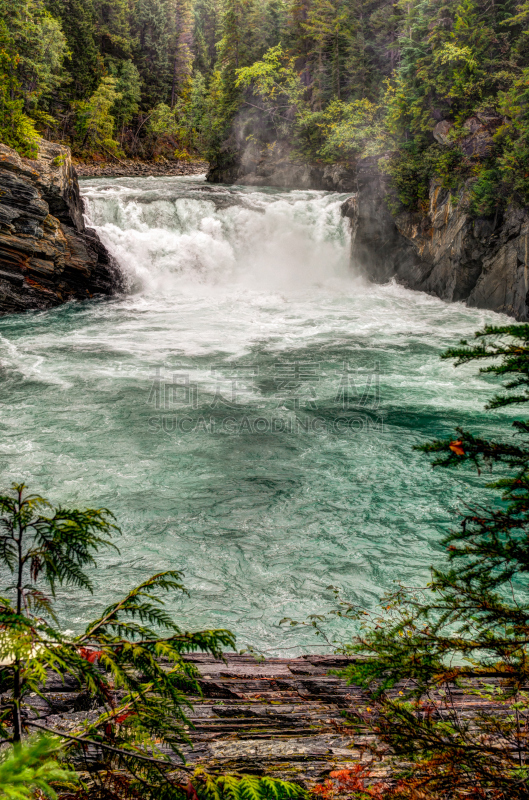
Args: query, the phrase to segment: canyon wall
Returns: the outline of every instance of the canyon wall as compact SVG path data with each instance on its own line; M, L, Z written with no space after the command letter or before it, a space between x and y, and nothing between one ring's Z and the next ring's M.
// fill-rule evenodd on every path
M37 159L22 159L14 150L0 144L0 314L53 307L72 299L83 300L99 295L110 295L121 288L121 278L118 265L106 250L93 230L85 227L77 178L68 148L41 140Z
M274 142L264 147L256 141L243 142L235 141L235 145L241 146L236 155L230 154L225 160L221 157L218 163L211 165L207 177L208 182L254 186L269 186L288 189L316 189L343 192L355 191L356 185L356 170L340 165L318 165L305 163L295 159L287 142Z

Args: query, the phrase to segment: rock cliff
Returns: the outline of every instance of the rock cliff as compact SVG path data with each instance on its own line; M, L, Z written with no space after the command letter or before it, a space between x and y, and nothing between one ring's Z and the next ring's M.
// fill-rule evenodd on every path
M436 182L431 182L428 214L402 213L394 217L388 211L387 199L391 192L388 182L378 168L377 159L364 159L357 164L357 192L342 205L342 212L352 220L352 260L365 275L376 282L384 282L392 278L409 288L427 292L447 301L464 301L468 305L504 313L521 320L529 319L529 209L518 208L511 205L491 218L477 218L469 213L468 191L463 188L455 198Z
M23 159L13 150L0 144L0 314L52 307L72 299L82 300L98 295L110 295L121 287L120 271L116 263L104 247L93 230L85 227L83 216L83 207L76 175L68 148L41 140L37 160Z
M212 164L206 178L209 182L256 186L268 186L295 189L316 189L341 192L353 191L356 185L356 174L354 170L341 165L324 165L308 164L296 160L289 145L285 142L273 142L265 146L256 142L241 143L237 156L232 154L224 161L221 157L217 164Z

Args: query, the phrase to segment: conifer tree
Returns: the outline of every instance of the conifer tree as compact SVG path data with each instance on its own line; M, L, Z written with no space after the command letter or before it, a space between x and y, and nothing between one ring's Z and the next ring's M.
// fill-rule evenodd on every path
M46 0L47 7L56 18L60 20L67 42L67 51L65 63L70 79L67 85L67 96L72 100L85 99L95 90L103 74L103 60L96 43L96 28L95 13L92 0Z
M132 52L133 44L130 26L129 5L128 0L92 0L94 7L98 48L105 61L119 59L130 59Z
M173 68L171 94L171 107L175 106L178 97L189 98L194 57L193 38L193 12L191 0L173 0L174 5L172 12L175 30L173 46Z
M147 108L153 108L157 103L170 101L172 75L171 68L170 45L171 35L174 29L169 16L169 6L170 0L133 0L132 28L136 43L135 63L139 70L143 82L144 92L144 102Z
M197 70L205 77L209 77L214 68L217 57L217 35L220 23L220 0L196 0L193 4L194 25L193 34L194 59Z

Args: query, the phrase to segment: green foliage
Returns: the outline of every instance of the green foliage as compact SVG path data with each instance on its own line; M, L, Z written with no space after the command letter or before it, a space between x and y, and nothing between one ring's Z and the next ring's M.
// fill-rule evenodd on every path
M256 61L250 66L236 70L235 89L250 89L262 105L248 104L248 108L255 108L266 115L267 124L273 128L275 134L284 136L293 131L301 124L300 120L305 118L309 108L304 99L305 90L295 66L295 58L286 56L280 44L268 50L261 61ZM286 109L292 109L295 113L287 116Z
M198 72L192 79L190 90L187 98L179 98L175 105L174 114L178 122L176 133L182 149L177 157L181 158L185 155L189 157L189 153L206 153L215 125L215 110L210 91L202 74Z
M459 196L465 190L471 213L490 217L511 200L525 205L529 200L529 151L527 105L527 76L529 52L527 4L517 6L514 0L486 6L473 0L451 0L447 3L413 2L301 0L290 4L272 47L256 60L239 15L250 15L250 4L241 11L241 3L227 3L235 45L230 51L252 63L238 67L236 83L226 84L229 68L223 63L225 109L224 119L234 118L239 150L247 139L264 149L276 139L287 140L294 148L294 155L310 160L351 162L366 155L393 154L383 162L393 181L396 192L392 210L425 210L432 178ZM470 135L465 123L476 114L481 115L492 146L481 155L465 148L464 141ZM451 135L439 146L433 137L434 126L442 119L452 123ZM225 159L225 144L218 142L217 150Z
M94 94L86 101L79 104L77 110L77 130L79 137L81 151L93 152L102 149L115 153L119 147L118 143L114 140L115 119L112 113L113 108L122 101L122 95L117 90L118 81L114 78L109 77L103 79Z
M390 175L398 196L398 201L392 209L397 212L402 208L412 211L420 209L426 212L429 206L429 184L431 178L436 178L444 189L456 190L461 184L461 155L457 148L446 149L435 143L423 150L413 142L403 145L400 151L394 151L388 159L379 163L382 169Z
M47 0L47 6L50 12L60 21L62 29L66 38L68 50L64 65L68 77L67 92L65 99L68 104L85 99L94 92L103 74L103 58L97 45L96 17L93 0Z
M411 193L397 180L398 193L404 207L419 207L431 178L438 177L438 165L429 158L433 127L440 118L453 122L452 143L443 144L443 150L457 152L457 139L465 136L464 122L475 113L506 114L505 122L494 134L495 148L491 157L467 159L459 152L459 162L453 172L458 187L474 184L470 205L473 213L487 215L495 213L498 204L514 200L525 202L528 195L525 175L528 164L525 152L524 135L525 128L524 71L527 61L526 32L519 27L524 15L512 16L517 6L510 2L488 7L470 0L455 0L443 5L428 5L417 0L406 6L401 43L401 62L389 82L385 97L388 130L394 136L398 146L397 162L402 173L411 170L417 174L416 189ZM417 159L421 160L422 170L416 171Z
M345 103L335 100L330 103L316 125L321 128L323 144L318 153L319 157L332 163L344 159L349 160L358 155L366 156L379 154L388 147L389 141L386 129L383 123L381 108L367 99L355 100Z
M107 609L78 636L70 638L57 627L51 598L38 586L43 583L54 593L56 585L69 585L91 590L91 582L85 568L95 566L95 556L101 548L113 547L112 538L120 533L108 510L54 508L41 497L27 494L23 485L0 497L0 557L13 576L14 583L5 589L0 608L0 623L4 632L0 640L0 661L4 662L2 682L14 699L0 713L3 736L19 742L23 729L22 708L31 693L40 694L47 670L72 675L107 709L104 714L82 732L80 742L87 738L97 743L111 742L125 763L134 758L134 748L141 745L156 753L162 743L178 753L180 742L188 740L184 729L188 723L183 708L190 705L184 693L190 689L197 690L194 667L183 659L183 653L201 650L220 656L222 647L233 647L233 637L227 630L185 633L166 613L160 595L169 591L185 591L179 572L160 573L145 581ZM112 698L112 691L122 690L122 700L117 704Z
M197 770L192 780L193 785L200 800L302 800L307 797L307 792L299 785L267 777L244 776L240 777L230 776L213 777L202 770Z
M491 216L498 208L501 204L501 187L502 177L500 171L495 167L486 167L481 170L477 179L472 186L471 209L475 216Z
M2 27L2 40L3 49L10 58L11 74L11 97L23 98L25 110L29 113L40 104L47 102L54 91L64 80L62 65L66 52L66 41L59 22L47 11L43 0L23 0L15 5L2 1L0 5L0 20ZM10 71L7 63L4 68L8 75Z
M25 0L14 7L5 0L0 1L0 141L16 149L23 155L35 157L39 135L35 127L35 119L48 102L52 93L62 82L61 68L66 49L65 41L59 23L46 11L42 0Z
M30 739L23 744L19 744L4 750L0 756L0 800L29 800L38 792L41 796L56 800L57 794L53 786L59 785L71 787L77 783L77 777L75 773L61 765L57 759L60 755L60 739L44 736Z
M301 104L304 89L295 70L295 59L289 59L285 55L280 44L269 49L264 55L262 60L254 62L251 66L237 69L236 87L248 88L252 86L258 95L265 100L274 101L285 100L294 105Z
M382 601L381 611L373 615L358 609L357 618L364 628L347 651L369 657L347 669L347 677L370 692L370 707L356 714L356 722L371 727L401 760L411 764L396 796L464 798L474 791L478 797L527 798L529 781L526 729L529 724L529 604L527 600L529 585L529 421L514 421L512 438L492 442L459 428L455 439L437 440L418 448L434 456L433 466L491 472L493 467L500 470L499 478L487 484L497 497L490 505L477 507L470 502L458 527L447 535L442 543L448 552L448 566L433 568L431 583L422 589L402 587ZM464 343L443 355L460 365L480 361L485 363L480 372L505 379L504 390L490 400L489 410L529 403L529 325L509 325L502 327L488 327L476 334L477 344ZM454 705L454 692L463 690L476 696L482 710L471 721L461 716Z
M131 59L121 62L118 72L115 87L116 96L112 108L113 115L117 126L122 129L130 123L134 116L138 113L141 96L141 91L142 81L138 70Z
M287 142L296 159L352 164L364 156L389 155L384 162L396 189L393 210L424 210L432 178L466 198L472 214L490 216L508 202L529 203L529 119L527 108L529 57L529 15L527 4L509 0L484 5L476 0L450 0L442 3L417 0L148 0L25 0L16 4L0 0L0 139L28 154L34 151L36 131L70 143L80 156L119 154L121 148L130 156L202 156L228 164L248 142L264 152L278 142ZM496 121L486 129L493 145L481 155L465 148L466 122L480 113ZM452 134L439 147L432 136L436 123L442 120L452 123ZM155 120L163 107L176 114L174 123L167 116L165 132Z
M32 158L36 157L38 150L38 143L40 136L33 122L23 111L23 100L11 100L7 92L3 91L4 87L0 85L0 142L15 149L22 155Z
M154 108L150 115L148 126L148 130L157 137L176 135L178 127L175 114L170 107L163 103L161 103Z

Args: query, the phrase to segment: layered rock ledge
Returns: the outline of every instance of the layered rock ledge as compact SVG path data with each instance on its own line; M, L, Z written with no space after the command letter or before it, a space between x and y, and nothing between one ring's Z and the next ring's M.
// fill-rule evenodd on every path
M0 144L0 314L19 312L31 309L47 309L71 300L85 300L98 295L111 295L123 286L119 267L100 241L96 233L85 225L77 177L68 147L40 140L38 158L34 160L22 158L12 149Z
M187 712L190 723L188 733L190 742L181 748L188 767L200 767L214 773L266 775L298 782L309 789L326 779L334 769L353 769L359 762L369 764L372 777L391 776L392 766L388 760L373 760L372 747L377 744L373 733L357 723L352 727L347 715L369 706L369 699L359 686L350 685L333 673L353 662L354 658L337 655L308 655L292 658L270 658L260 662L250 655L226 653L222 661L205 654L193 654L186 657L198 670L201 695L189 697L193 707ZM24 716L29 729L33 722L59 734L82 735L84 722L95 721L104 710L93 706L93 700L85 693L80 693L71 677L49 676L41 695L29 698L30 711ZM462 720L470 720L480 713L493 711L499 715L508 713L508 707L492 704L480 696L478 679L470 678L467 686L451 685L451 704L447 712L441 694L429 696L429 703L436 703L436 718L450 717L454 710ZM88 745L80 768L91 762L93 770L99 767L96 747ZM181 762L166 748L161 747L177 768ZM396 697L407 681L394 686L389 695ZM485 677L487 684L499 684L498 678ZM124 694L116 692L116 700Z

